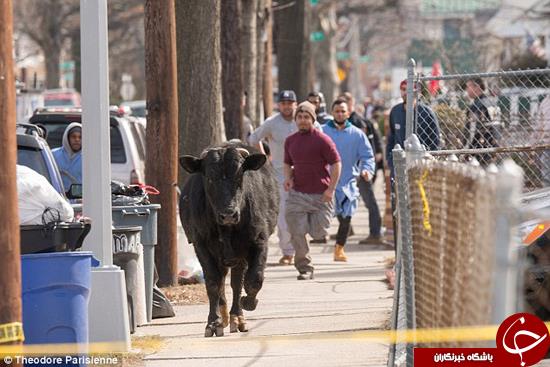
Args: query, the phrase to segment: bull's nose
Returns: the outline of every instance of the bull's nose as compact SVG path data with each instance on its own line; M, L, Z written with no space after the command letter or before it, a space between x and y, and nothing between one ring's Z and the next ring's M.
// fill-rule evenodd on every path
M229 212L219 213L219 221L224 224L234 224L238 223L239 219L239 213L236 211L231 211L233 212Z

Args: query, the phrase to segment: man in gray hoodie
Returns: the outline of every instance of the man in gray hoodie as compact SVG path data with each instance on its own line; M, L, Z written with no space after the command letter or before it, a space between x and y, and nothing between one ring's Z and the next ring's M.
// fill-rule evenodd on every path
M69 190L71 184L82 184L82 158L81 141L82 125L77 122L72 122L65 130L62 140L62 146L51 150L56 161L61 174L65 191Z

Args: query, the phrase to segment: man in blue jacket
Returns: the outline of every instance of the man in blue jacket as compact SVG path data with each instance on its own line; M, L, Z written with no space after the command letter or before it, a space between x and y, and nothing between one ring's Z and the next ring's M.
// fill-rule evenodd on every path
M348 237L351 218L357 209L359 193L357 185L357 177L362 176L367 182L373 178L375 164L374 155L366 134L358 128L352 125L348 119L349 113L347 102L343 99L336 99L332 105L332 113L334 120L328 122L321 127L322 131L333 140L341 159L341 174L335 192L335 211L339 223L339 227L337 232L334 256L334 261L348 261L344 251L344 247Z
M440 130L438 121L436 116L430 107L422 103L415 100L413 104L416 110L413 121L413 131L419 139L420 143L426 147L426 150L438 150L440 147ZM398 144L404 149L404 142L406 138L406 98L407 80L403 80L400 84L400 90L403 102L394 106L390 111L389 120L389 131L386 149L386 156L389 167L393 178L394 172L392 152L393 148Z
M69 190L71 184L82 184L82 160L81 141L82 125L76 121L67 126L63 135L62 142L62 146L51 150L56 161L61 174L65 191Z

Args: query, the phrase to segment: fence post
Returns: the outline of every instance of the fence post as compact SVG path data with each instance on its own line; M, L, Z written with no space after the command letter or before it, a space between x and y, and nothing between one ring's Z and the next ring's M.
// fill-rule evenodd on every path
M413 162L420 160L425 156L426 152L425 147L421 144L419 138L414 133L409 136L405 142L405 146L406 156L407 167L410 167Z
M496 217L495 228L496 232L495 239L495 267L493 297L493 311L492 320L493 324L499 324L508 316L516 312L516 299L519 295L517 287L518 272L517 265L518 254L513 247L514 240L517 236L515 228L517 221L521 198L521 192L523 184L523 170L511 160L506 160L498 170L496 184Z
M414 86L415 68L416 64L415 60L411 58L407 64L407 83L406 114L406 127L405 131L407 140L414 132L413 129L414 98Z
M398 232L398 238L397 249L400 254L401 266L403 267L405 298L405 310L406 326L408 330L416 328L414 290L414 272L410 210L408 198L408 182L406 174L407 162L406 154L398 144L393 151L393 159L395 170L395 188L397 196L397 208L398 218L397 222ZM407 343L406 350L406 365L413 367L413 351L414 343Z

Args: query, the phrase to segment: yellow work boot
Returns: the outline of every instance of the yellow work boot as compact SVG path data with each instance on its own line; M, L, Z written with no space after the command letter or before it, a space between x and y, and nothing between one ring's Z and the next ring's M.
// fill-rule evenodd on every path
M344 252L344 246L342 245L336 244L335 246L334 257L334 261L347 262L347 257Z

